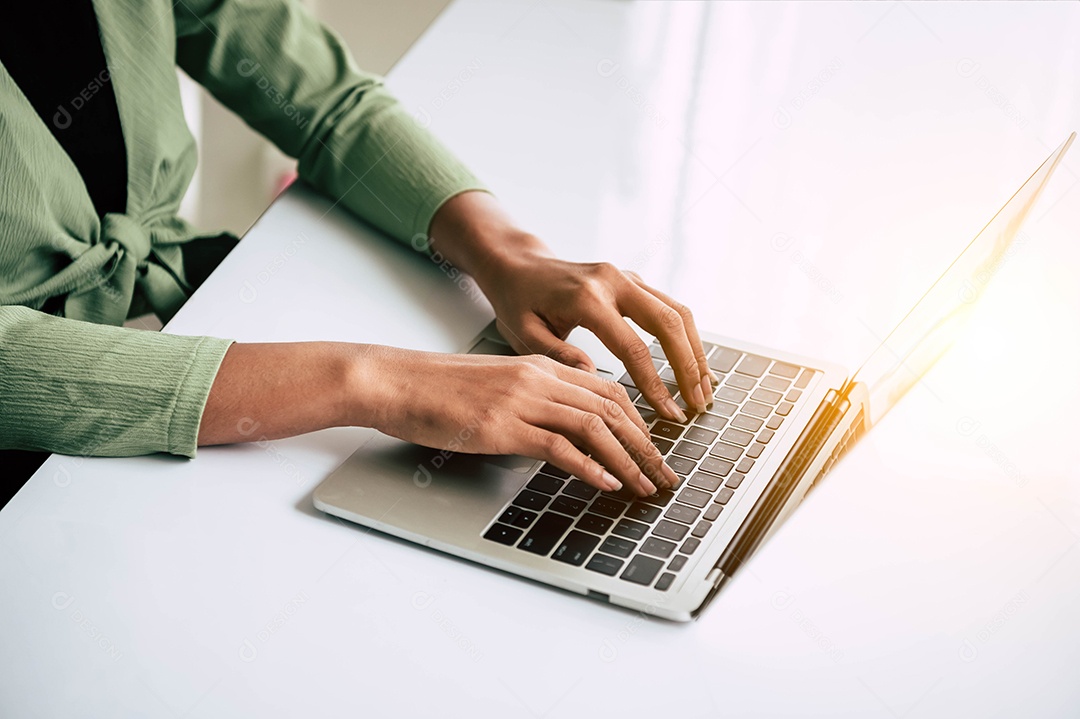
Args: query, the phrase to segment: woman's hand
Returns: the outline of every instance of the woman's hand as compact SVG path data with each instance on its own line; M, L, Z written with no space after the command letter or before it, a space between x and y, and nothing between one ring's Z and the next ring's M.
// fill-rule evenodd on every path
M363 411L351 422L373 427L385 433L426 447L481 454L521 454L545 460L601 490L614 492L624 486L643 496L654 494L657 486L670 489L679 481L651 442L647 428L621 385L541 356L507 357L433 354L382 347L368 347L364 367L356 385L356 394L365 396Z
M521 354L543 354L565 365L591 371L595 367L587 355L564 340L577 325L592 331L625 365L636 386L659 414L683 423L687 418L659 377L648 348L624 318L629 318L659 340L674 371L681 396L689 408L702 413L712 401L714 376L709 368L700 337L689 309L644 283L634 272L624 272L607 263L574 263L556 259L540 240L515 228L489 194L473 192L455 196L440 209L432 224L432 246L475 278L495 309L501 335Z

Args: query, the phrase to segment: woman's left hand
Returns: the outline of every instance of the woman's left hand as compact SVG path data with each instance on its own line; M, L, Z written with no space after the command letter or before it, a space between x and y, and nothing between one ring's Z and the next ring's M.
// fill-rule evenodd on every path
M564 364L590 370L596 369L586 353L564 341L577 325L590 330L623 362L637 387L661 416L686 423L685 415L659 377L648 347L626 321L627 317L658 339L674 371L681 397L691 409L702 413L711 402L713 379L691 310L643 282L635 273L622 271L608 263L577 263L557 259L539 239L513 227L498 208L494 199L484 193L467 193L451 199L437 214L432 227L433 245L457 265L471 274L494 306L501 335L521 354L544 354ZM453 240L440 240L448 234L464 238L451 250ZM463 247L472 245L474 251L462 254Z

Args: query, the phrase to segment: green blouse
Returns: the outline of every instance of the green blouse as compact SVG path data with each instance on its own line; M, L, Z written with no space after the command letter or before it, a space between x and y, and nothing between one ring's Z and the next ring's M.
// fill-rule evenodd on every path
M127 212L98 218L77 168L0 64L0 448L37 449L72 454L123 456L159 452L194 456L203 407L230 340L154 333L119 327L128 317L151 310L166 322L190 295L179 245L204 234L176 215L196 167L196 146L183 117L176 71L177 65L288 155L298 158L301 178L395 238L407 241L426 230L441 203L461 192L482 187L475 177L396 103L377 77L357 70L341 40L315 20L297 1L283 0L94 0L127 150ZM40 312L48 298L64 296L62 318Z

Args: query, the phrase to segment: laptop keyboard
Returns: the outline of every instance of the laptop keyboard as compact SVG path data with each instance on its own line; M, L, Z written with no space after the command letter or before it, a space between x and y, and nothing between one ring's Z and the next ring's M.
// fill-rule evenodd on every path
M626 373L620 380L650 430L652 441L681 480L677 488L640 499L627 490L603 492L546 463L489 526L483 538L602 574L666 592L726 510L737 502L747 474L765 454L785 420L798 406L814 372L808 369L704 342L709 365L721 380L714 392L714 405L708 412L693 416L679 395L674 375L658 342L649 347L659 374L690 420L683 424L657 418Z

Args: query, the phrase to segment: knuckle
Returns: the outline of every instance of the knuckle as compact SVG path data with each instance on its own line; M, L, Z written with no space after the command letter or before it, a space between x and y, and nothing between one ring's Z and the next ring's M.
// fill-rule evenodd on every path
M604 422L598 415L586 412L583 412L579 418L580 427L584 435L597 435L601 433L606 426Z
M613 420L617 419L623 415L623 410L619 403L611 399L605 399L601 401L601 410L605 416Z
M659 312L658 320L661 326L667 330L675 330L683 327L683 317L678 311L671 307L666 307Z
M648 347L638 339L634 338L626 343L623 348L623 354L629 364L634 365L641 365L648 363L651 367L651 356Z
M699 364L696 357L685 360L682 364L682 369L685 374L692 377L699 371Z

